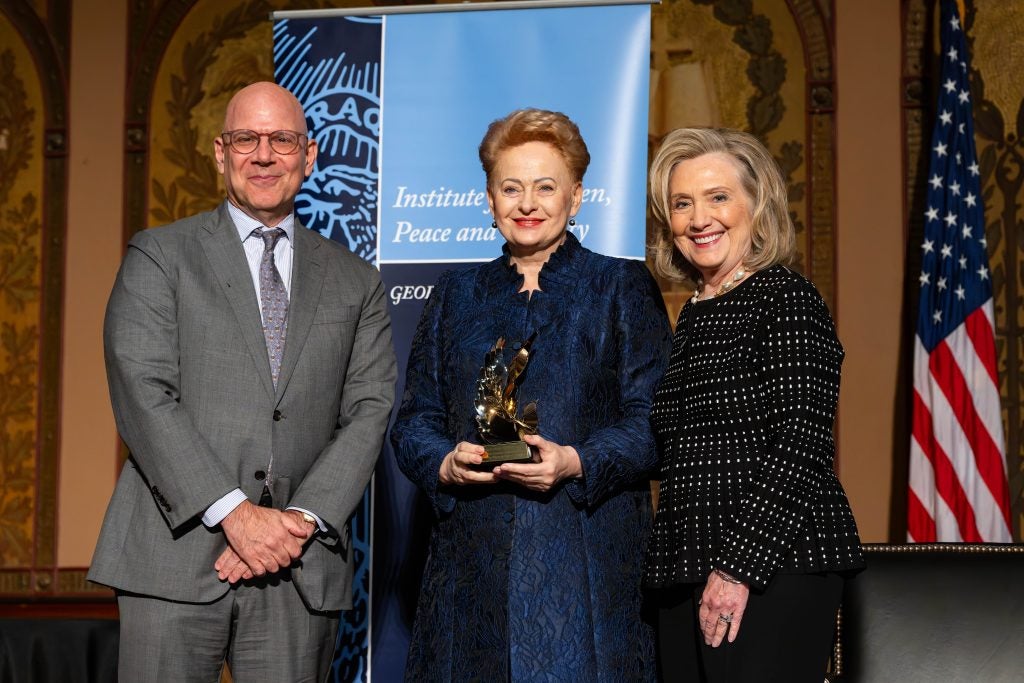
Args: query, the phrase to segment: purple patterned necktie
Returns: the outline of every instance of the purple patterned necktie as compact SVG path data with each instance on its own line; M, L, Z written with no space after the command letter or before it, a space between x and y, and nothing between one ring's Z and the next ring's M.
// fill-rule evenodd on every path
M281 277L275 263L274 249L278 240L285 234L283 228L268 229L256 228L251 234L262 238L264 246L259 272L260 294L264 333L274 385L277 384L286 336L288 304L288 295Z

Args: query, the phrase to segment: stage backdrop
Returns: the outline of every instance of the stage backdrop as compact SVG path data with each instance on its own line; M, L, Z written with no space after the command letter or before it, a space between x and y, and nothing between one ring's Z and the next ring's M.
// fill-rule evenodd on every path
M274 29L275 78L299 97L321 154L296 204L301 222L379 265L388 293L400 374L398 397L403 392L405 365L414 328L436 278L442 271L499 257L503 239L491 226L477 147L489 123L515 109L531 106L562 111L578 122L593 159L584 181L584 202L572 229L584 245L603 254L644 259L650 24L650 8L647 4L555 7L532 2L527 10L480 4L395 8L394 13L367 17L357 11L276 13ZM426 548L431 513L398 468L387 445L368 496L353 522L357 562L355 609L344 616L335 664L336 681L401 680Z

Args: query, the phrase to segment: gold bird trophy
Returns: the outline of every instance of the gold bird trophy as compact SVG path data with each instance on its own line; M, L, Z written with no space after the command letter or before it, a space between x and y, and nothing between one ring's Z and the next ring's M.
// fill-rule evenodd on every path
M521 415L518 406L518 390L529 361L531 348L536 336L534 332L516 351L509 366L504 365L504 338L500 337L486 354L477 384L476 409L476 419L479 435L486 449L485 459L481 466L488 468L505 463L535 461L528 444L521 440L524 435L538 433L537 407L535 400L522 407Z

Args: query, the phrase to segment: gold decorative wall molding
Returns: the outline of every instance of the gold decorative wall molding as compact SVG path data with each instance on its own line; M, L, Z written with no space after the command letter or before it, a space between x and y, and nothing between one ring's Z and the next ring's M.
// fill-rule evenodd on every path
M51 1L43 18L28 1L1 0L0 11L0 90L5 94L0 103L0 228L5 234L0 253L0 367L0 589L0 598L32 599L57 595L60 579L56 563L57 478L59 463L59 416L66 219L67 167L67 79L69 54L70 4L67 0Z
M801 33L807 69L806 74L808 147L807 164L810 169L808 182L810 199L809 242L806 274L816 285L833 312L838 315L836 307L837 287L835 274L836 258L835 212L836 198L835 171L835 111L836 89L834 71L834 33L832 3L809 0L790 0L789 4Z

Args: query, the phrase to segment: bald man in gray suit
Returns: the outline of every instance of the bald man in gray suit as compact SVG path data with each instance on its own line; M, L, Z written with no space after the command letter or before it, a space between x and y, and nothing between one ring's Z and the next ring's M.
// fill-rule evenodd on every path
M298 100L273 83L257 83L240 90L228 104L223 133L213 142L217 166L224 178L227 200L217 210L136 234L130 242L108 304L104 336L109 387L118 429L130 452L107 512L88 578L116 589L121 617L120 676L123 681L217 681L225 659L236 681L324 681L332 661L339 610L350 608L353 557L348 522L371 476L391 411L396 370L383 288L377 271L342 246L300 226L294 218L294 197L314 166L317 150Z

